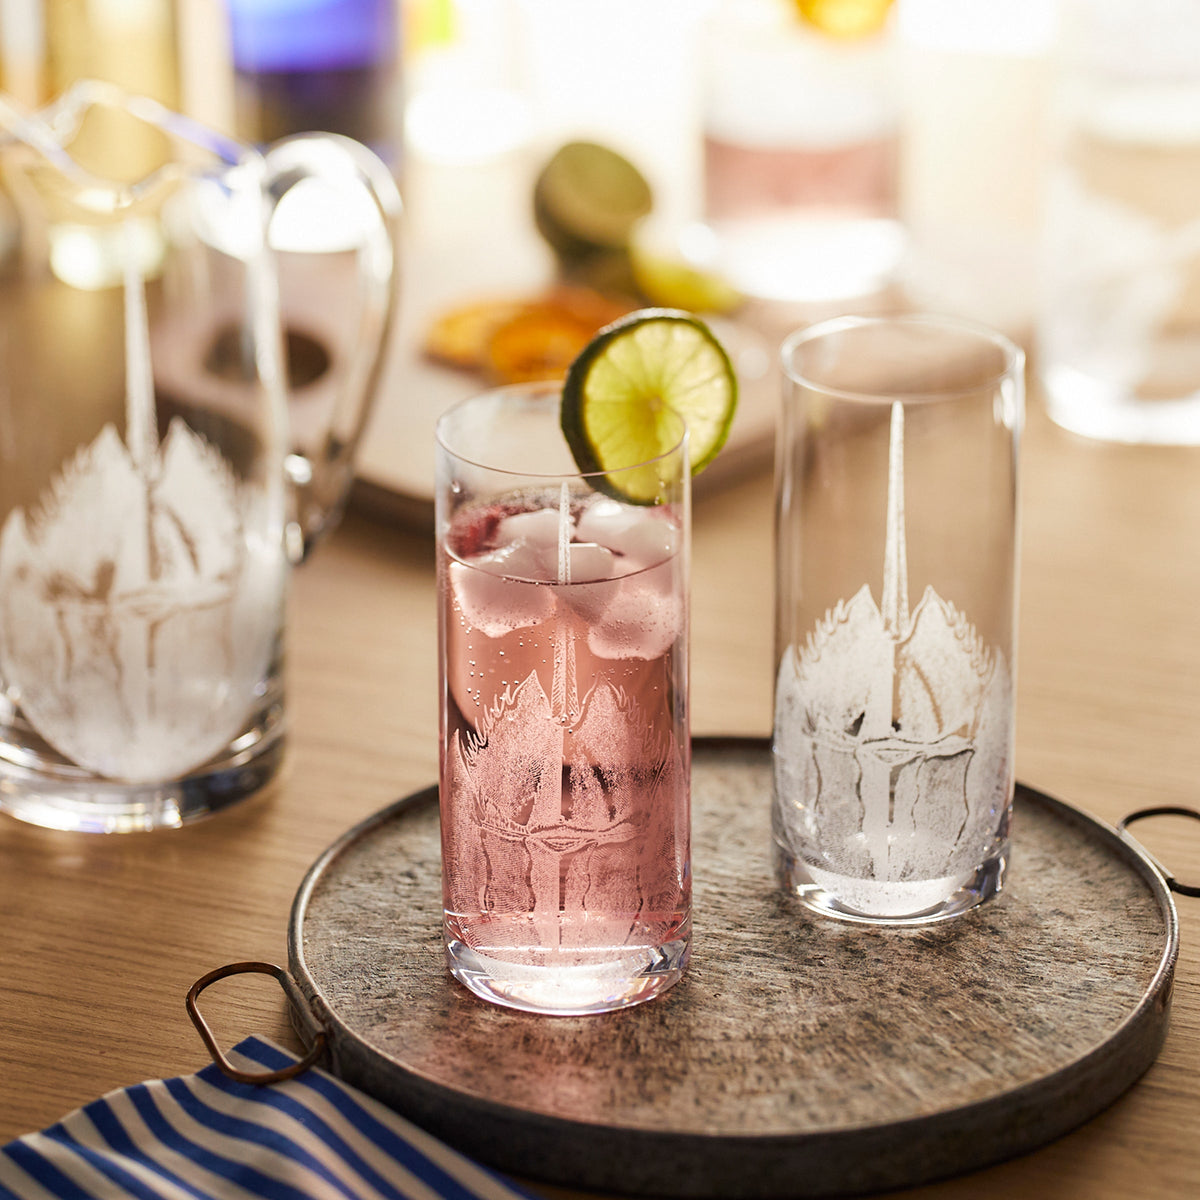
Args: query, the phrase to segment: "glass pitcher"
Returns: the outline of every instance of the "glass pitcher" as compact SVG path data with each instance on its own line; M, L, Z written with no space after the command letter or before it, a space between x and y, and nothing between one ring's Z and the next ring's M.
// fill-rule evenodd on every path
M111 85L85 80L35 116L24 115L0 95L0 809L35 823L68 829L123 830L181 824L251 794L271 779L282 761L285 722L281 662L287 572L340 513L390 323L399 197L389 173L363 146L331 135L301 134L259 153ZM341 315L339 345L314 326L283 328L274 245L304 245L302 189L317 187L340 199L334 207L347 255L327 254L331 279L320 302ZM157 168L134 179L123 175L118 150L135 138L153 145ZM289 399L303 419L289 422Z

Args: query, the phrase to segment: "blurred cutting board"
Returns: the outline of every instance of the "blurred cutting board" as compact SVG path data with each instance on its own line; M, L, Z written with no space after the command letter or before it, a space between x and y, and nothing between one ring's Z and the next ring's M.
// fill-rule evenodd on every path
M412 247L401 293L401 307L377 396L358 456L352 504L382 517L425 528L432 526L434 493L434 431L437 420L448 407L487 386L479 377L431 362L422 354L422 342L431 321L453 304L494 295L536 293L551 281L550 267L539 254L512 264L513 286L482 285L469 259L460 259L450 271L444 258L438 271ZM758 470L771 470L775 416L779 400L778 345L783 333L741 319L715 318L709 322L733 359L739 375L739 404L728 443L716 460L695 482L697 495Z

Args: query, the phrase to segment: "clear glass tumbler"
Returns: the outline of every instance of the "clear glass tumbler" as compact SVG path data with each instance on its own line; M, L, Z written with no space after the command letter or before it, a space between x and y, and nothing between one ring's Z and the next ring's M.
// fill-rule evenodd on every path
M534 1012L577 1014L606 1011L653 998L680 977L687 962L690 934L688 646L690 475L684 426L674 447L655 460L605 475L580 475L561 433L559 384L532 384L486 392L451 409L437 425L436 519L440 607L441 797L445 945L450 972L476 994L497 1003ZM630 503L628 494L653 498Z
M1014 661L1016 615L1018 441L1023 419L1023 353L1006 339L980 326L941 317L841 318L796 332L783 344L785 391L777 461L777 596L773 835L779 881L810 907L833 915L870 922L926 923L959 913L999 892L1005 871L1013 795Z

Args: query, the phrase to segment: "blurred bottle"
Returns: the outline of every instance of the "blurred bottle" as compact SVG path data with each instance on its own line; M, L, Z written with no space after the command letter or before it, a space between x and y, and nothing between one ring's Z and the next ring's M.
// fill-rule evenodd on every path
M341 135L371 150L395 178L401 173L402 127L399 0L217 0L223 5L231 80L233 135L241 142L266 147L292 135L313 132ZM338 407L346 393L359 390L362 359L352 353L368 315L369 294L363 287L364 263L374 252L379 215L358 189L339 181L312 178L291 187L277 206L267 234L275 262L289 383L289 413L295 442L313 452L320 438L348 427ZM288 466L301 488L307 486L303 456ZM348 470L354 444L346 436L344 462ZM395 307L387 315L389 339Z
M0 88L27 109L38 106L44 95L44 27L41 0L0 0Z
M45 58L45 98L57 97L79 79L98 79L115 83L132 93L149 96L176 110L179 106L179 67L174 5L171 0L44 0ZM108 112L86 129L72 151L77 160L112 180L129 181L141 178L164 162L165 148L152 129L122 113Z
M179 62L174 0L5 0L4 61L7 80L11 73L19 88L12 94L29 109L60 96L79 80L92 79L114 83L129 92L148 96L174 109L179 107ZM102 289L119 284L131 246L137 268L147 277L155 273L161 261L163 242L152 217L133 217L124 231L61 220L52 221L47 233L51 246L51 266L60 280L77 288ZM71 142L70 154L84 168L113 183L131 183L149 175L165 162L168 149L160 132L122 111L108 109L90 115Z
M551 272L550 254L536 233L531 203L539 151L533 105L520 72L521 29L514 4L500 0L405 0L405 137L404 182L408 241L406 251L405 337L419 344L429 323L448 308L479 296L540 289Z
M901 256L904 236L895 218L897 131L888 0L722 0L708 26L705 120L705 216L721 242L720 265L731 282L746 295L772 301L807 303L867 296L887 287Z
M897 0L896 30L904 128L899 176L900 214L910 235L903 282L913 304L969 316L997 327L1019 340L1027 340L1036 307L1038 242L1048 162L1048 123L1059 0Z
M234 78L235 127L238 136L257 143L268 143L295 132L319 131L343 134L369 147L396 172L398 168L401 124L398 9L397 0L226 0Z
M180 64L181 111L203 124L228 136L235 136L233 67L230 40L229 20L225 0L175 0Z

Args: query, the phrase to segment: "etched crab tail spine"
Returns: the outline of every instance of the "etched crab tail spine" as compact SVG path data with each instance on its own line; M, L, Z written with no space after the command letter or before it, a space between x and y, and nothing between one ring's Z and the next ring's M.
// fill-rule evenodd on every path
M881 612L885 627L895 640L901 640L908 631L909 619L906 534L904 504L904 408L899 401L891 405L889 455L887 517Z
M126 443L136 468L143 479L151 483L156 470L158 453L157 421L144 280L137 261L134 226L128 219L124 226L124 262L123 267L126 406Z

